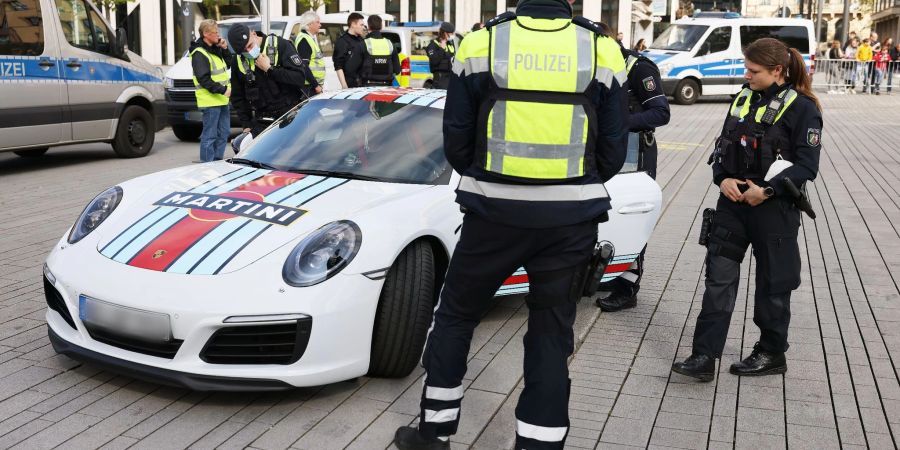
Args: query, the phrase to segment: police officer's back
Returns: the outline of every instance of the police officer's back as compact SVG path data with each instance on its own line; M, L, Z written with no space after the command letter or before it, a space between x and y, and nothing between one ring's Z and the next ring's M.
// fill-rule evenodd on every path
M400 73L400 65L398 53L392 42L381 34L383 19L377 15L370 15L367 20L370 32L364 40L362 59L361 79L364 86L389 86L393 84L394 76Z
M456 198L465 213L458 243L451 259L423 357L426 374L418 429L402 426L394 437L399 449L450 448L447 440L457 429L464 390L462 384L473 330L492 303L491 298L506 278L521 266L527 270L530 284L528 330L524 337L524 387L515 412L517 420L515 449L563 449L568 428L568 358L574 350L575 307L597 237L597 226L611 206L603 183L618 172L624 161L626 103L623 89L625 65L617 44L584 19L573 20L571 3L565 0L520 0L515 15L509 12L489 22L486 28L468 35L457 52L447 96L444 119L444 149L449 162L462 175Z
M428 55L430 68L433 78L433 82L432 86L437 89L446 89L449 85L450 74L452 70L452 60L456 52L456 45L453 38L455 29L453 23L442 22L439 31L439 36L430 42L426 49L426 54Z
M274 34L266 36L260 33L252 32L244 24L234 24L228 34L229 41L237 53L232 71L232 81L233 91L232 100L245 131L250 131L254 136L264 129L267 124L261 119L275 119L305 99L304 86L318 87L318 83L307 67L303 64L292 43Z

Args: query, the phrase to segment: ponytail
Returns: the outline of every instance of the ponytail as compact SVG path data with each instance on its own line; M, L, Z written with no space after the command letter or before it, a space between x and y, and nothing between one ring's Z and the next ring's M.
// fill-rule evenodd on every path
M744 49L744 54L746 59L771 69L781 66L785 77L785 81L791 84L798 93L808 97L815 102L817 108L821 111L821 104L812 90L812 82L802 55L796 48L790 48L782 42L773 38L762 38L753 42Z

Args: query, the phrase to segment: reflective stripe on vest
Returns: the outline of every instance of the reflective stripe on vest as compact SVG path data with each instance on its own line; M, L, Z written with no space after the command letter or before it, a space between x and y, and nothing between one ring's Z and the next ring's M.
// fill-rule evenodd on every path
M210 77L212 81L227 88L230 87L230 77L227 70L225 62L221 57L210 53L201 47L197 47L191 53L191 57L196 52L198 52L206 57L209 62L210 72ZM195 74L192 80L196 89L196 99L198 108L223 106L229 104L229 98L222 94L213 93L202 87L199 82Z
M588 126L584 105L568 103L543 103L499 100L493 105L488 121L485 169L499 174L527 179L560 180L583 176ZM493 59L488 63L494 80L501 90L521 90L550 94L572 94L585 92L594 78L596 62L594 44L595 34L579 26L568 26L556 31L534 31L521 26L514 20L497 25L492 31L491 54ZM471 58L465 64L475 63Z
M568 185L525 185L494 183L477 180L468 176L462 176L457 190L468 192L490 198L536 202L559 202L582 201L609 198L608 192L602 184Z
M629 74L633 67L639 59L639 58L632 55L629 55L626 59L626 74Z
M293 46L298 47L301 41L306 41L312 50L308 65L313 75L321 86L324 82L326 75L326 68L324 60L324 56L316 39L306 32L301 31L298 35Z
M372 56L389 56L392 54L394 47L390 40L386 38L367 38L365 41L367 52Z
M279 59L278 46L276 36L272 35L269 35L264 42L263 48L261 50L261 54L264 53L269 57L272 68L273 67L277 66ZM236 58L238 67L242 74L248 74L248 69L245 65L245 59L250 71L255 70L255 61L238 54Z
M743 118L748 114L751 107L751 103L753 92L750 88L744 88L735 99L730 109L730 115L737 118ZM778 110L773 123L778 121L789 107L798 97L798 93L792 89L787 89L778 94L777 98L781 99L782 103ZM757 109L754 118L757 123L760 123L763 116L769 107L765 106ZM739 106L742 98L747 99Z

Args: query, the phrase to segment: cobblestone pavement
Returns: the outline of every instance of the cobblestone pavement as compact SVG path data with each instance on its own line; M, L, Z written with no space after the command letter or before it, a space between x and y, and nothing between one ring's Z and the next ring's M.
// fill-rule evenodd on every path
M674 447L679 448L897 448L900 426L900 288L900 152L896 125L900 120L896 99L858 96L824 97L826 124L820 177L809 189L819 219L804 218L800 241L803 258L803 284L793 297L788 373L783 376L739 379L726 373L728 365L748 353L759 333L752 322L753 263L744 263L742 284L718 381L701 385L669 372L671 362L687 355L702 291L704 250L696 242L701 211L717 198L705 160L727 106L720 101L673 108L673 123L658 134L661 145L659 180L664 192L665 208L647 252L647 269L637 309L601 316L588 300L581 302L578 323L579 348L570 365L572 381L570 448ZM179 144L168 131L158 135L156 148L149 157L135 160L116 159L107 145L95 144L51 151L44 159L28 160L0 153L0 179L2 183L0 227L0 448L241 448L387 448L395 427L415 422L422 370L402 380L360 379L321 387L274 394L199 393L155 385L108 373L55 354L47 341L40 273L43 258L93 195L120 181L149 172L185 164L197 158L197 145ZM478 329L473 341L460 433L453 437L454 448L510 448L514 406L521 387L522 339L527 312L520 297L499 302Z

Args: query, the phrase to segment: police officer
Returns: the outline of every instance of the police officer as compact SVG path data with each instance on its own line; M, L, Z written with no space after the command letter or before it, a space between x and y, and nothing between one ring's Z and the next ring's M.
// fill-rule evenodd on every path
M393 84L394 76L400 74L400 65L398 53L393 44L390 40L382 36L383 19L377 15L370 15L367 21L370 32L364 40L363 57L361 76L363 86L389 86Z
M567 359L574 350L573 326L576 308L597 236L597 223L605 219L611 203L603 183L613 177L624 164L626 131L625 65L617 44L586 19L572 17L572 4L566 0L519 0L516 15L508 12L490 21L485 28L466 37L455 56L444 116L444 148L449 163L462 175L456 198L465 213L460 238L450 263L423 356L426 374L418 429L404 426L396 431L395 444L401 449L449 448L448 437L456 432L459 422L466 362L474 329L490 306L494 293L517 268L525 266L530 283L528 330L524 337L524 388L516 409L516 449L562 449L568 430L569 385Z
M673 364L673 371L705 381L714 379L715 359L721 357L736 299L741 264L748 246L752 244L756 265L754 321L762 333L751 354L744 360L731 365L730 372L736 375L763 375L784 373L787 368L784 354L787 349L791 291L800 285L800 256L797 239L801 213L793 204L788 181L798 187L815 178L818 169L821 132L823 123L820 105L811 90L811 82L802 54L775 39L763 37L744 49L747 82L732 104L711 159L714 181L721 190L707 243L705 292L694 334L692 355L684 361ZM793 164L773 176L769 169L780 158Z
M231 85L227 70L232 58L225 42L220 36L216 20L208 19L202 21L199 26L200 39L192 43L190 51L197 105L202 114L203 124L200 146L200 158L198 162L206 162L223 159L225 148L230 130L230 119L229 98L232 94Z
M319 86L324 86L326 73L324 55L318 43L317 36L321 26L320 18L315 11L308 11L299 16L299 22L301 30L295 38L294 44L301 59L311 72ZM314 94L314 89L311 85L307 84L306 89L306 94L310 96Z
M439 29L439 36L430 42L426 49L426 53L429 59L430 70L433 76L433 82L432 87L438 89L447 89L452 68L452 59L456 52L456 47L453 40L453 36L455 29L454 25L448 22L442 22Z
M634 155L637 159L637 168L647 173L650 177L655 179L657 163L657 146L654 133L656 128L666 125L670 119L670 110L666 95L663 91L659 70L653 62L641 53L622 47L621 51L626 61L626 66L629 106L629 127L628 156ZM609 283L608 289L612 291L609 296L597 299L595 303L606 313L634 307L636 303L636 296L640 287L639 283L643 273L645 247L640 255L622 275ZM598 25L608 34L611 34L608 26L602 23Z
M363 52L363 37L365 33L365 20L363 15L356 12L348 14L347 25L347 30L337 40L334 45L333 62L335 71L342 88L360 87L360 72L362 65L362 61L361 56Z
M313 86L313 92L321 92L321 88L307 67L303 64L292 43L274 34L267 36L257 32L251 32L247 26L242 24L234 24L229 31L228 40L237 53L232 74L232 85L234 90L232 101L237 111L245 132L249 132L254 136L266 128L271 119L276 119L303 100L305 96L303 90L305 86Z

